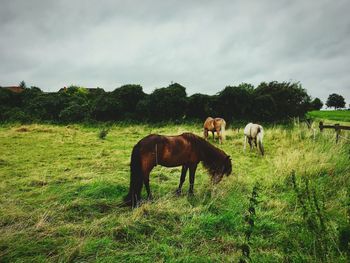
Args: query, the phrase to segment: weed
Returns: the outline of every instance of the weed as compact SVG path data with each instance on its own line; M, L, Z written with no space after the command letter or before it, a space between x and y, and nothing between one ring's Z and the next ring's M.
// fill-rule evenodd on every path
M109 129L104 128L100 130L98 136L99 138L103 140L103 138L104 140L109 132Z

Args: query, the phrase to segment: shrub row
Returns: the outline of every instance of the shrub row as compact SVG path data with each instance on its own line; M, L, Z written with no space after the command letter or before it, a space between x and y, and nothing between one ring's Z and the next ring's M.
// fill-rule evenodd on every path
M0 121L14 121L27 122L40 121L63 122L102 121L131 121L154 122L184 120L202 120L209 116L215 117L219 115L228 121L235 120L279 121L294 117L302 117L308 110L319 109L318 99L312 100L300 83L280 82L273 82L267 83L263 82L255 88L252 84L243 83L237 86L228 86L215 95L195 94L187 97L186 88L176 83L172 84L167 87L155 89L151 94L144 93L141 85L125 85L109 92L99 88L91 89L75 86L71 86L58 92L47 93L36 87L26 88L22 93L15 93L4 88L0 88Z

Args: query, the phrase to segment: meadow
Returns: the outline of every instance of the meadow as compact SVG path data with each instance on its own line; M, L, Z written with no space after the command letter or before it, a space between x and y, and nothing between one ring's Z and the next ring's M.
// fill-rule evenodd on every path
M233 161L233 173L217 185L212 185L205 169L200 164L195 177L194 196L188 196L188 176L181 197L174 194L178 184L181 168L168 168L157 166L152 172L150 182L154 197L153 202L146 202L134 210L120 206L123 196L128 192L130 155L133 146L142 138L151 133L173 135L190 131L202 136L201 122L192 124L142 125L113 124L104 140L98 137L103 126L73 125L48 125L40 124L22 125L10 124L0 126L0 262L250 262L344 262L348 262L350 258L349 246L350 226L350 167L349 162L350 144L345 138L335 145L334 131L314 132L301 123L286 125L272 125L265 128L265 157L260 156L255 150L243 152L243 127L238 125L227 129L226 139L222 145L209 140L230 155Z
M350 110L325 110L321 111L312 111L307 113L308 116L315 119L320 119L336 121L345 122L350 122Z

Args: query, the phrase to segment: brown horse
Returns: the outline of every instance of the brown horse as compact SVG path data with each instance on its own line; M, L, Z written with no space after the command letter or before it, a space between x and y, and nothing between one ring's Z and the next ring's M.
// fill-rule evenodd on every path
M181 193L182 186L185 180L187 170L189 170L190 177L189 180L190 184L189 193L193 195L193 189L196 169L199 162L202 162L204 166L212 177L213 183L218 183L224 175L228 176L231 172L232 168L230 156L226 155L223 151L207 142L202 138L191 133L184 133L178 136L165 136L153 134L145 137L138 142L133 148L131 156L130 171L131 169L129 194L124 198L125 203L134 207L137 205L141 198L141 193L143 184L145 185L148 197L152 199L149 183L149 175L152 169L158 164L163 166L170 167L182 166L182 168L179 187L176 192Z
M218 136L220 144L221 142L222 144L222 140L225 139L225 130L226 124L225 120L221 118L217 118L213 119L212 117L208 117L205 121L203 126L204 128L204 137L207 141L208 136L208 132L211 131L213 135L213 139L215 140L214 132L216 132Z

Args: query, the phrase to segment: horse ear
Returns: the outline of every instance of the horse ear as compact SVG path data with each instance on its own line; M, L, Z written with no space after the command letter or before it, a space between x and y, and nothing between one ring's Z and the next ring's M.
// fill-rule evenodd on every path
M226 159L231 160L231 158L229 154L226 158Z

